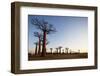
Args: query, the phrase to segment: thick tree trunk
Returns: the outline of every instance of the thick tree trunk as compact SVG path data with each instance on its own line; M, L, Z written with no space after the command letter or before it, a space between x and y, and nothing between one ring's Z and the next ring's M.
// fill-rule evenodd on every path
M59 54L58 48L57 50L57 54Z
M45 56L46 54L46 31L44 31L43 34L43 40L42 51L42 56Z
M37 54L37 45L36 43L35 54L36 56Z
M38 54L40 54L41 48L41 41L39 36L39 45Z
M56 49L57 53L56 51L57 55L59 52L57 47Z
M67 54L68 54L68 49L65 49Z
M67 50L67 55L68 53L68 48Z
M59 53L61 54L61 49Z
M60 55L61 53L61 47L60 49Z
M51 50L51 55L53 52L51 48Z
M52 51L51 49L51 53L52 55Z

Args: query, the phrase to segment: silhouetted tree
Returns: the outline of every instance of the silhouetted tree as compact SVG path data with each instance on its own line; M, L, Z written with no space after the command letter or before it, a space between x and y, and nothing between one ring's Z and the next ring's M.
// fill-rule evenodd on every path
M34 36L38 38L38 43L39 47L38 50L38 54L40 54L41 48L41 44L42 34L38 32L34 32Z
M71 55L72 51L70 48L70 51L69 49Z
M37 50L38 42L36 42L34 43L36 47L35 48L35 55L37 55Z
M69 48L65 48L65 49L68 55L68 52Z
M62 46L57 47L59 48L59 52L61 55L61 50Z
M62 49L62 53L64 54L64 49Z
M57 52L58 55L59 52L59 50L58 52L59 48L56 48Z
M80 49L79 48L78 53L80 53Z
M46 38L46 45L48 45L50 43ZM41 39L41 45L43 45L43 39ZM41 47L42 49L42 46ZM42 54L42 51L41 52ZM41 54L41 56L42 56L42 55Z
M53 48L50 48L51 52L52 55L53 52Z
M31 22L32 22L33 25L37 27L36 28L41 30L43 33L43 39L42 52L42 56L45 56L46 52L46 35L49 34L50 34L57 31L56 30L53 26L54 25L50 24L46 21L42 19L42 20L37 19L39 18L34 17Z

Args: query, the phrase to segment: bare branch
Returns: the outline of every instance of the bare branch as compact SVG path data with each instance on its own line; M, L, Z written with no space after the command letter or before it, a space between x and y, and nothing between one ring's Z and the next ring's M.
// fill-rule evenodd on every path
M43 35L42 34L38 32L34 32L34 36L40 38L41 39Z
M36 26L37 29L39 29L43 30L43 23L42 25L41 21L38 20L40 19L34 18L31 20L31 23L35 26Z
M50 24L46 21L44 19L40 20L38 18L34 17L33 18L31 21L31 23L35 26L37 27L35 28L42 30L42 31L46 31L47 34L49 34L57 31L56 30L53 26L54 25Z
M38 45L38 42L34 42L34 44Z

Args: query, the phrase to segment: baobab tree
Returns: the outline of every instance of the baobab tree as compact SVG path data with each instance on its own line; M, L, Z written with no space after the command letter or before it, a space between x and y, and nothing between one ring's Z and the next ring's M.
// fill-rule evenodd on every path
M69 48L65 48L65 49L68 55L68 52Z
M78 53L80 53L80 49L78 49Z
M37 52L38 42L33 43L35 44L35 55L37 55Z
M42 49L43 41L43 37L41 40L41 47ZM46 45L48 45L50 43L46 38ZM42 56L42 55L41 54L41 56Z
M57 47L59 48L59 52L61 55L61 50L62 46Z
M40 54L41 48L41 44L42 34L38 32L34 32L34 36L38 38L38 43L39 47L38 50L38 54Z
M53 52L53 48L50 48L51 52L52 55Z
M31 22L35 27L36 25L36 28L42 31L43 35L43 39L42 52L42 56L45 56L46 54L46 40L47 34L50 34L56 32L56 30L53 26L53 25L48 23L48 22L43 19L41 20L36 17L35 17L33 18L32 18Z
M63 48L62 51L63 55L65 52L65 50Z
M70 51L69 49L71 55L72 51L70 48Z
M56 48L57 52L58 55L59 52L59 50L58 52L59 48Z

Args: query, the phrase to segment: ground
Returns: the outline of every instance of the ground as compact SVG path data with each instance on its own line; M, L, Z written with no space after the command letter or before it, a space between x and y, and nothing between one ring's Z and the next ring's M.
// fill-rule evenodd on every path
M47 53L46 56L42 57L44 56L36 55L32 55L28 54L28 59L29 61L34 60L48 60L61 59L77 59L84 58L88 58L88 54L86 53L75 53L69 54L71 53L68 54L63 54L65 53L61 54L53 53L55 54Z

